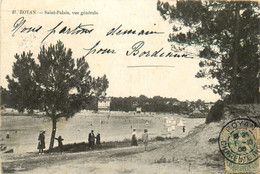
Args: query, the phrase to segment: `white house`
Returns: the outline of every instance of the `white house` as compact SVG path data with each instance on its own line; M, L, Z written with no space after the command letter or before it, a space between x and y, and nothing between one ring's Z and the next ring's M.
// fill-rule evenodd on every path
M141 113L142 111L142 107L136 107L136 113Z
M98 112L109 112L110 111L110 107L111 99L110 97L107 97L102 100L98 101Z

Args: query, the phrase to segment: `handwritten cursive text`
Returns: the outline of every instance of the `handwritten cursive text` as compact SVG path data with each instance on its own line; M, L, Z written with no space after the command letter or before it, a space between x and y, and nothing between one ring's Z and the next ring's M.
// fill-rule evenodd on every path
M136 30L132 29L123 30L121 29L122 25L122 24L120 25L116 28L112 28L106 35L106 36L121 35L139 35L137 36L144 35L160 34L162 34L165 32L150 31L140 30L138 33Z
M143 41L138 41L140 42L136 42L131 48L131 51L127 50L126 55L126 56L130 56L130 55L134 56L143 57L166 57L183 58L194 58L186 54L177 54L174 52L163 52L164 48L158 49L160 50L153 51L147 50L149 51L143 51L140 49L144 46L145 42Z
M96 49L96 48L100 43L102 41L98 41L93 47L89 49L83 48L83 49L87 51L87 52L84 57L88 56L90 54L116 54L116 51L112 49L107 48L103 49L104 48Z
M66 26L64 26L60 31L59 29L58 34L67 34L74 35L89 34L93 32L94 30L94 28L89 29L85 27L92 26L94 25L92 24L86 24L84 26L81 22L76 28L72 29L70 27ZM63 21L60 22L53 28L47 31L49 32L44 38L42 41L42 42L48 38L51 34L55 34L57 29L60 27L63 22Z
M14 38L15 34L15 33L19 31L21 33L37 32L42 29L42 26L34 27L24 27L24 26L26 22L27 21L23 18L25 17L20 17L20 18L16 20L17 21L13 24L12 35Z

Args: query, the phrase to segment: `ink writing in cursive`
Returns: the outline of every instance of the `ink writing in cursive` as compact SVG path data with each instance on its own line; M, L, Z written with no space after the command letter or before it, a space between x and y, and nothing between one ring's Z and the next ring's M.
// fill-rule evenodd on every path
M113 28L105 35L107 36L112 35L110 36L117 35L139 35L137 36L144 35L158 34L162 34L165 32L150 31L140 30L138 33L136 30L132 29L123 30L121 29L122 25L122 24L117 27L118 28Z
M93 24L84 24L80 23L77 27L73 28L73 29L67 26L62 26L63 22L64 21L60 21L56 26L49 30L48 29L48 34L46 35L42 41L42 42L46 40L51 34L55 34L56 32L59 34L67 34L74 35L89 34L93 32L94 31ZM20 17L20 18L16 20L14 24L13 25L12 34L13 38L17 32L24 33L36 32L40 31L43 27L42 26L34 27L25 27L26 20L24 17ZM87 27L91 27L92 28L87 28Z
M116 51L112 49L107 48L103 49L104 48L96 49L96 48L100 43L102 41L98 41L93 47L89 49L83 48L84 50L88 51L85 55L84 57L88 56L90 54L116 54Z
M15 33L19 31L21 33L37 32L42 29L42 26L34 27L26 27L24 26L26 22L27 21L23 18L25 17L21 17L13 24L12 35L14 38L15 34Z
M174 52L170 52L172 51L165 53L167 52L163 52L164 48L158 49L160 50L153 51L147 50L149 51L143 51L140 49L144 46L145 42L144 41L140 41L136 43L131 47L131 51L127 50L126 55L126 56L130 56L130 55L134 56L143 57L166 57L183 58L194 58L192 57L191 57L187 54L177 54Z
M85 27L93 26L93 24L86 24L84 25L80 23L76 28L72 29L70 27L66 26L64 27L60 30L58 30L58 34L69 34L73 35L84 34L89 34L93 32L94 30L94 28L89 29ZM53 28L47 31L49 32L44 38L42 41L42 42L48 38L51 34L55 34L57 29L60 27L63 22L63 21L60 22Z

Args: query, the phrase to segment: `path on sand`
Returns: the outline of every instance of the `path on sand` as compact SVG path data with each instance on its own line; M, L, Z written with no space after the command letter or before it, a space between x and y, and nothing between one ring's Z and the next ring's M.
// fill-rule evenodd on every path
M71 163L75 164L81 162L85 162L85 163L93 161L98 162L102 162L102 163L111 161L121 157L126 157L135 154L144 152L144 148L143 144L138 146L134 147L133 146L120 148L115 148L103 150L97 150L84 152L74 153L46 153L40 156L38 153L16 154L6 154L2 155L2 167L6 173L13 172L17 172L28 171L38 168L47 168L64 165ZM149 144L149 152L165 144L170 143L165 141L166 142L158 142Z
M149 148L148 152L144 152L144 148L142 144L136 147L132 147L116 148L104 150L100 150L76 153L56 153L40 155L36 153L31 153L23 155L7 154L2 157L2 166L4 170L4 173L26 173L30 174L35 173L51 173L55 174L68 173L112 173L126 174L131 173L176 173L180 174L193 173L218 173L217 170L208 167L202 166L190 166L186 162L163 163L154 163L154 159L149 156L149 153L154 151L155 149L164 147L166 145L172 142L168 141L164 141L160 142L153 142L149 144Z

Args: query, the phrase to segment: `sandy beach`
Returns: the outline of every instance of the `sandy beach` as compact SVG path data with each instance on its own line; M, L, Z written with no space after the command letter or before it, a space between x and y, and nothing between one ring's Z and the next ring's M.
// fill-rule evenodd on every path
M125 114L123 116L113 115L109 117L102 115L81 113L68 120L60 120L56 136L61 135L65 138L64 144L83 142L87 142L87 136L90 130L94 130L101 133L102 137L102 142L130 140L133 127L137 129L137 137L140 138L144 128L148 129L150 142L148 146L148 151L145 152L142 142L136 147L131 146L123 147L115 147L75 153L65 152L61 153L57 152L39 155L36 149L38 133L39 130L46 130L46 145L48 148L49 138L49 133L51 129L50 121L45 117L7 116L2 117L1 138L1 142L9 148L13 148L14 153L1 153L2 167L4 173L26 173L30 174L35 173L64 173L65 170L68 173L120 173L124 174L129 173L157 173L155 174L174 173L182 174L191 173L223 173L224 169L222 156L218 154L218 149L216 140L213 144L208 141L213 136L217 136L220 125L216 124L204 125L205 118L193 119L185 118L186 130L184 133L181 127L176 126L176 130L171 132L171 136L175 139L164 139L164 141L156 141L154 137L166 137L168 136L165 124L165 117L174 117L177 122L183 117L176 115L166 115L132 116ZM10 134L10 138L6 139L4 134L8 131ZM28 119L32 120L28 124ZM146 122L149 122L148 128ZM211 156L209 154L217 154Z

